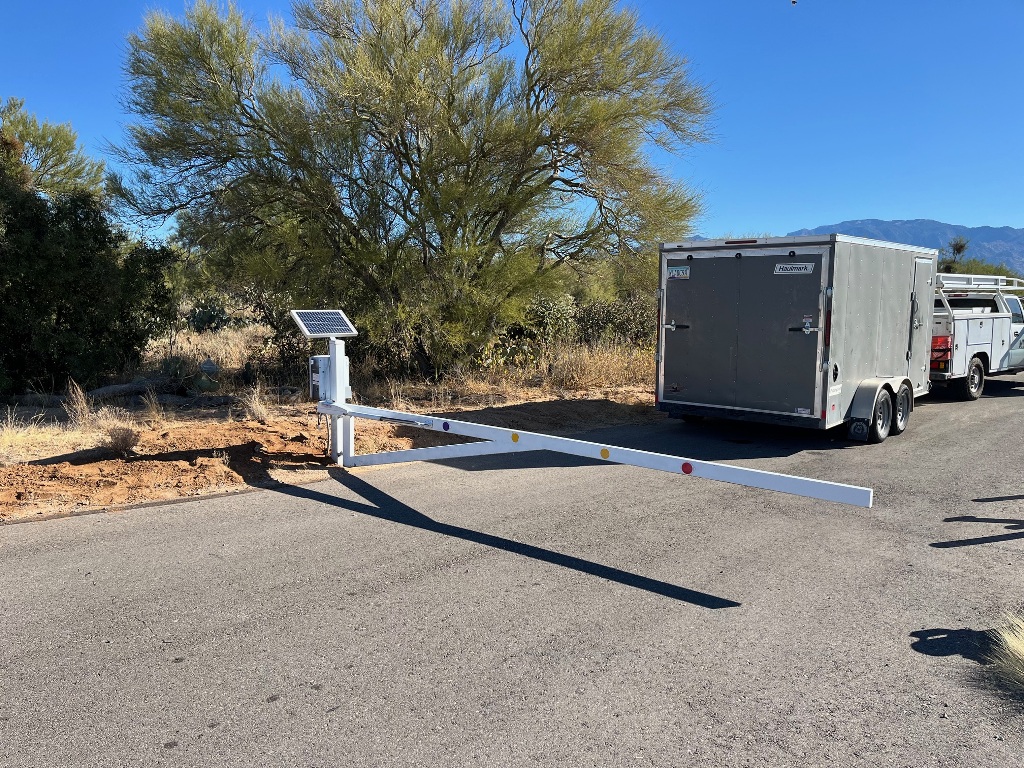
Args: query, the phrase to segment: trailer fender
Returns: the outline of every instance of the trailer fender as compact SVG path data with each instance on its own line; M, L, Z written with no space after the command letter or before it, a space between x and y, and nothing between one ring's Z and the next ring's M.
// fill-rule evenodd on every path
M879 391L884 388L889 389L891 395L895 394L892 389L893 379L872 378L861 381L854 395L849 412L849 427L848 434L851 439L867 442L875 404Z

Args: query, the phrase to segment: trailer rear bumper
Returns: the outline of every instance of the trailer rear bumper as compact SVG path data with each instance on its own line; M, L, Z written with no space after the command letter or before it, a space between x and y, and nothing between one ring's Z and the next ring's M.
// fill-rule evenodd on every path
M681 418L685 416L698 416L792 426L814 429L826 429L825 421L815 416L798 414L789 414L752 409L702 405L698 404L660 401L657 406L659 410L666 412L672 418Z

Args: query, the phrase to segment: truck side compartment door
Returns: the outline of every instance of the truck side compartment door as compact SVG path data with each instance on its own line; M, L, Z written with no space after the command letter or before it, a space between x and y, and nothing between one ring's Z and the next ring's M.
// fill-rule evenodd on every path
M1006 302L1011 312L1012 335L1015 340L1024 330L1024 310L1020 298L1013 296L1005 296Z
M1021 331L1013 340L1008 353L1008 367L1012 369L1024 368L1024 331Z

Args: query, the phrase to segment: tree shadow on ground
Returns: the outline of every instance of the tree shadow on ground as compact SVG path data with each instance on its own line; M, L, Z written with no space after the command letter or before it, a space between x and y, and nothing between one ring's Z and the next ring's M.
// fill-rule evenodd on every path
M934 548L953 548L1019 540L1024 539L1024 519L1017 519L995 518L975 516L957 516L945 518L943 522L985 523L1003 525L1005 530L1012 531L1011 533L999 534L954 540L935 542L928 545ZM1015 497L1004 497L1011 499Z
M994 639L990 630L979 631L967 628L959 629L936 628L915 631L910 633L911 637L915 638L910 647L915 651L922 654L937 657L960 656L981 665L991 664L991 654L994 647Z
M999 641L995 630L986 630L935 628L911 632L911 649L922 654L935 657L949 657L958 656L975 664L966 673L967 682L978 689L990 692L1005 700L1024 704L1024 686L1017 675L1009 674L996 660Z
M273 490L284 495L313 501L355 512L389 522L412 527L558 566L619 584L701 607L715 609L738 607L738 602L637 574L577 557L480 531L435 520L396 499L363 479L340 469L332 469L329 474L342 487L363 500L353 500L322 492L306 486L277 485Z

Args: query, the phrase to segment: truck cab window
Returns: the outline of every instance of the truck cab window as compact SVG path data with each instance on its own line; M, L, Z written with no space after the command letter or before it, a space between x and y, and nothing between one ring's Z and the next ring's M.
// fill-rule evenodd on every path
M949 306L954 310L969 310L982 313L991 312L998 312L999 309L995 299L986 297L948 297ZM938 309L944 309L943 305L941 300L937 299L934 306Z
M1020 301L1017 297L1011 296L1007 296L1006 301L1012 313L1012 323L1017 324L1024 323L1024 312Z

